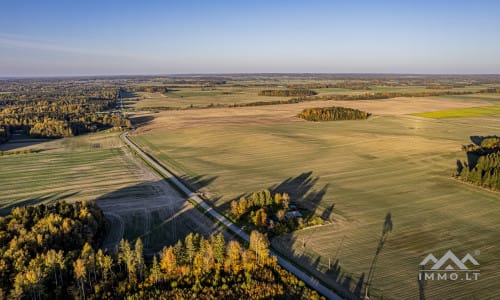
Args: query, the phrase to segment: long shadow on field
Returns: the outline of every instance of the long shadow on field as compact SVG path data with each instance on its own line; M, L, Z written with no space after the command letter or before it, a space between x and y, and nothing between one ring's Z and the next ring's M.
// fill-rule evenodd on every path
M103 211L106 217L106 232L102 248L113 252L121 239L126 239L133 243L138 238L142 239L146 256L150 256L160 251L164 246L175 244L178 240L182 240L191 232L197 232L205 236L220 231L220 225L215 224L196 209L186 203L185 197L180 195L173 187L169 187L166 181L141 183L123 188L104 195L94 200Z
M300 249L304 242L302 239L294 238L290 238L286 244L290 249L284 252L286 256L290 257L302 267L307 270L313 275L325 282L329 286L333 287L335 292L344 299L357 300L362 298L363 289L366 283L365 274L364 272L357 276L347 271L342 267L339 259L334 257L332 262L327 258L325 263L325 259L321 260L321 257L317 256L315 258L305 253L305 249ZM296 243L299 245L296 251L291 250Z
M13 136L7 141L3 143L0 143L0 151L14 151L19 148L29 147L32 146L51 141L54 139L36 138L23 135L21 136ZM44 149L40 150L40 149L36 151L39 152L49 149Z
M197 191L207 186L213 182L218 178L217 176L207 177L204 175L190 176L184 175L179 178L185 185L193 191ZM216 201L211 201L214 202Z
M133 125L136 127L144 126L150 123L154 118L154 117L146 115L147 116L134 116L130 117L130 119Z
M291 256L303 267L335 288L336 292L346 299L360 299L365 280L365 273L361 274L358 278L347 272L341 267L340 262L336 255L326 259L318 256L313 257L305 252L311 249L310 238L314 236L315 228L311 228L308 237L300 238L290 235L277 237L272 241L276 241L275 245L284 243L286 245L285 249L278 247L285 256ZM326 184L320 188L316 187L320 179L320 176L313 176L313 172L304 172L295 177L290 177L280 183L270 187L271 193L287 193L290 197L292 204L309 212L304 216L305 220L318 214L325 220L331 220L331 216L335 206L334 202L330 204L325 208L321 209L321 202L328 191L329 185Z
M286 254L293 257L297 262L319 278L323 280L333 287L340 296L347 299L363 299L367 296L372 296L380 292L371 286L375 273L377 261L383 249L389 235L393 228L392 216L390 212L386 214L381 236L379 241L367 275L364 272L358 275L350 273L342 267L340 261L337 257L339 250L342 246L342 240L334 256L330 257L312 257L312 255L306 253L307 249L307 238L288 237ZM287 237L282 237L277 242L287 241ZM314 236L314 228L312 230L310 237ZM420 292L422 298L423 287L421 287ZM297 244L299 247L292 247Z
M317 190L315 186L320 178L317 176L313 176L313 171L304 172L295 177L291 177L278 184L271 186L270 189L272 193L286 193L290 196L291 202L301 208L307 209L310 213L310 215L305 216L306 219L312 216L317 211L319 206L329 187L326 183L321 189ZM334 208L334 204L331 204L321 212L320 216L326 220L330 220L331 214Z
M286 247L278 247L285 255L292 256L302 266L335 288L336 292L346 299L362 299L368 291L372 294L378 294L378 291L370 286L375 275L377 261L383 249L389 234L392 230L393 226L391 213L387 213L383 224L382 233L369 269L368 273L354 274L350 273L342 267L341 263L338 257L338 252L342 249L343 239L339 244L337 251L330 257L321 257L307 252L313 250L311 245L308 245L310 238L314 237L315 228L311 228L309 235L303 237L291 236L293 235L277 237L272 240L277 243L285 243ZM320 178L313 176L313 172L305 172L295 177L291 177L276 185L271 187L272 192L289 193L292 202L296 202L297 206L301 206L313 212L319 210L321 215L324 219L330 219L332 213L334 209L335 205L331 204L321 211L320 204L328 189L328 183L319 189L315 188Z
M66 192L56 192L50 193L45 195L32 198L17 202L1 207L0 211L0 215L6 215L10 213L15 207L33 205L42 204L42 203L46 204L58 201L61 201L78 194L80 192L76 191L77 192L64 193Z
M366 282L365 297L366 298L369 296L371 287L375 272L377 260L387 240L389 233L393 231L393 226L392 217L389 211L386 215L385 220L383 226L382 233L373 259L371 264Z

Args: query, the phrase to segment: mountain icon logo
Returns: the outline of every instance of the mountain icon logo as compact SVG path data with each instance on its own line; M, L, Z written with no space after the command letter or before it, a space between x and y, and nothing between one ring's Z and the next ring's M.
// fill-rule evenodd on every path
M479 266L479 264L475 258L471 255L467 253L461 260L449 249L440 259L437 259L432 253L427 255L420 263L420 266L426 266L430 262L434 263L429 270L445 270L449 271L454 270L469 270L466 264L471 264L475 266Z

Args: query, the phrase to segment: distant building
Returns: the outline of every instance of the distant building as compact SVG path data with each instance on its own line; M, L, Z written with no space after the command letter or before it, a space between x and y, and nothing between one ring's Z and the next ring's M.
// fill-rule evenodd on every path
M288 218L298 218L302 217L302 214L298 211L290 211L285 214L285 216Z

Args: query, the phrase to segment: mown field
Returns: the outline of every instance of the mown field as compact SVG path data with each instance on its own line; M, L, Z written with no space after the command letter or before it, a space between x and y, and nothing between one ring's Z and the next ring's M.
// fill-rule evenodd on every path
M110 134L99 134L56 140L42 140L39 144L36 139L31 139L25 144L21 138L0 146L3 150L35 149L41 152L28 154L8 155L0 157L0 165L1 169L0 178L1 185L0 194L0 204L3 210L9 208L13 205L46 202L64 199L68 201L79 200L91 200L121 188L141 182L141 169L124 158L124 151L116 133Z
M56 140L15 139L0 146L0 150L13 151L27 149L39 151L34 153L9 155L0 156L0 214L7 214L15 206L45 203L62 200L70 202L83 200L94 201L103 209L107 218L107 233L104 243L104 248L113 248L122 237L132 241L139 237L143 239L146 253L150 254L161 249L165 244L174 243L193 230L207 235L219 229L208 219L190 205L164 181L130 153L116 133L99 133Z
M246 113L241 109L225 116L232 121L224 123L219 115L209 118L196 115L193 122L199 121L198 127L184 122L191 117L175 112L165 112L154 122L132 138L139 144L180 175L206 179L202 190L214 199L214 205L222 209L227 208L228 201L243 194L267 188L290 192L294 198L332 220L331 224L304 230L272 240L275 248L289 256L330 283L337 282L359 293L356 284L367 276L379 242L385 217L390 212L394 227L378 258L373 283L373 294L391 299L418 299L419 289L417 278L418 263L430 252L439 257L451 248L461 258L467 253L474 255L481 265L481 280L466 282L427 282L422 289L427 299L492 299L500 297L500 288L496 282L500 272L500 225L497 220L500 209L500 194L464 184L453 179L457 159L462 158L461 145L469 143L468 136L497 134L500 130L500 118L496 116L452 119L426 119L400 114L396 105L381 101L384 112L362 121L310 122L293 120L292 106L274 106L277 123L272 123L271 110L254 114L252 118L266 117L266 122L249 122L238 124L237 119ZM439 98L430 100L422 107L416 98L415 106L408 105L402 111L412 113L439 109ZM450 99L459 107L469 105L467 99ZM333 206L334 215L327 214L328 209ZM298 114L303 104L295 106ZM373 102L358 105L376 106ZM182 124L175 127L176 119ZM280 118L285 113L289 119Z

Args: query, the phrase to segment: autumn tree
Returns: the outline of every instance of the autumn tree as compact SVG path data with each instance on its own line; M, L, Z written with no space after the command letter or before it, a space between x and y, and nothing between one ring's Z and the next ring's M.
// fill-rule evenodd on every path
M269 242L265 235L255 230L251 232L250 236L250 240L249 249L254 251L256 255L258 264L259 263L265 263L267 259L269 256Z
M163 249L160 256L160 269L167 274L171 275L176 271L177 265L177 261L176 257L174 253L174 247L170 246L163 248Z

